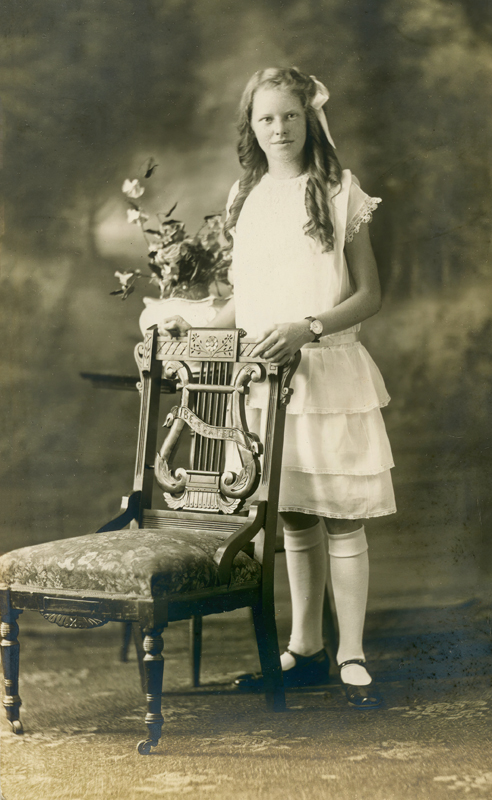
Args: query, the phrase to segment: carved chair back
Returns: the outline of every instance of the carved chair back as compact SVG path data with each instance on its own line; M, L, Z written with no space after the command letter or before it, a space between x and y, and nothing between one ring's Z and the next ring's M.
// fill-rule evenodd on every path
M254 494L258 501L269 501L276 516L280 475L281 445L285 410L291 391L287 386L298 361L283 369L252 355L255 345L240 329L191 329L186 337L175 339L159 337L155 330L148 330L144 342L136 347L136 358L140 373L141 413L134 490L142 492L141 510L137 524L141 527L161 526L165 515L153 506L154 479L161 487L168 510L198 512L205 524L208 514L245 514L245 506ZM159 384L161 373L163 378L176 380L181 402L172 408L164 424L168 431L156 456L158 406L160 397ZM269 382L268 403L261 432L249 430L246 415L246 399L252 383ZM189 463L186 467L173 464L178 442L186 431L192 432ZM234 448L237 473L227 468L226 456L231 456Z

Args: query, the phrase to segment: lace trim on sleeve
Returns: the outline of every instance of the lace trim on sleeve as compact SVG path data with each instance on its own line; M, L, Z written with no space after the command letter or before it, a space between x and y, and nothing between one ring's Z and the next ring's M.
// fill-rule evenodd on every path
M377 208L379 203L382 201L381 198L371 197L367 197L362 206L347 225L345 239L346 242L352 242L355 234L359 232L361 224L371 222L372 218L372 214Z

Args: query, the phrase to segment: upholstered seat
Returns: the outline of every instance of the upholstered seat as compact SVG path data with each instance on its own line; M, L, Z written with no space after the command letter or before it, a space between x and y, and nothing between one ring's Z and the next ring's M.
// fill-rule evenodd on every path
M13 588L51 588L121 595L132 597L165 597L219 586L218 567L212 558L227 536L222 534L175 529L163 531L144 528L91 534L19 549L8 553L0 558L0 571L3 581ZM233 561L230 584L237 586L247 583L258 583L261 576L261 565L243 552L238 552Z

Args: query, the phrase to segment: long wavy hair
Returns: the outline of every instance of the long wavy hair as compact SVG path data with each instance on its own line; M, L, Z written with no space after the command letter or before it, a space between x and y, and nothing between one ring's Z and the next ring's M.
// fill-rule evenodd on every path
M340 186L342 173L340 164L311 104L317 90L313 79L294 68L269 68L255 73L247 84L240 101L238 127L239 137L237 149L240 163L244 170L239 186L238 192L231 206L225 226L225 233L230 238L230 231L235 227L246 198L268 170L268 164L265 154L259 145L251 125L251 119L254 96L259 88L286 88L300 100L306 116L306 140L304 148L304 170L308 175L305 198L305 203L308 220L304 229L306 234L321 242L324 251L332 251L334 244L334 227L330 217L328 201L328 186Z

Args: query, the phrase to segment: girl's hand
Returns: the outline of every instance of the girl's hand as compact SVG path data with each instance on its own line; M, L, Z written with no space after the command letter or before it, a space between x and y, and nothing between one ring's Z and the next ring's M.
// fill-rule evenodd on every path
M158 325L158 333L163 336L170 338L177 338L185 335L192 326L179 315L175 315L162 321Z
M300 322L279 324L265 331L257 340L259 343L252 352L252 356L257 356L261 355L268 361L274 362L283 365L292 359L297 351L305 344L313 340L313 335L310 330L308 320L304 320Z

